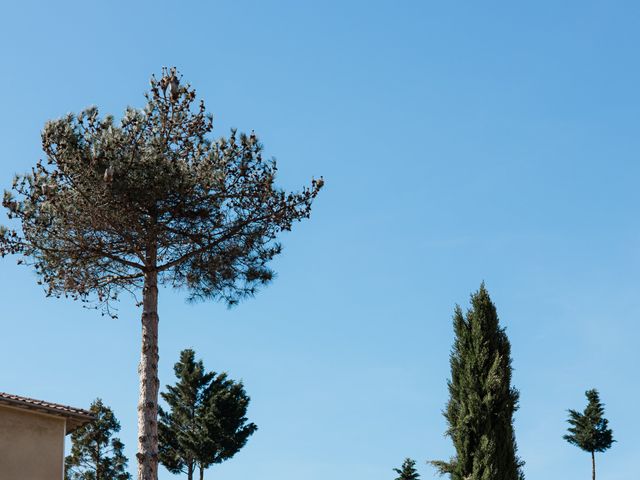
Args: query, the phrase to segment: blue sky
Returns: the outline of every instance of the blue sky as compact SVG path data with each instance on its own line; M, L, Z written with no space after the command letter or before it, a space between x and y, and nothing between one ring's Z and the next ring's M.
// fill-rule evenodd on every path
M452 339L451 317L455 303L467 307L469 295L484 279L512 342L515 385L522 392L515 430L528 479L589 478L589 455L564 442L566 408L583 408L585 389L599 388L618 444L597 460L601 479L632 479L640 456L638 398L640 279L639 173L640 126L639 4L630 1L444 2L411 1L235 2L23 2L6 3L0 21L0 184L8 188L14 173L27 171L41 155L39 134L44 122L95 103L103 113L120 114L127 105L142 107L149 76L165 65L177 65L215 115L218 136L233 126L258 132L269 154L278 158L281 186L294 190L322 174L327 182L310 219L282 238L286 250L273 264L279 275L269 288L232 310L216 304L187 304L181 292L160 291L160 385L173 382L172 366L182 348L193 347L208 367L243 380L252 400L249 416L260 428L237 457L209 471L208 477L228 479L390 479L406 455L416 459L423 479L436 478L426 460L448 458L453 452L441 412L447 400L448 357ZM119 320L111 320L70 301L45 299L31 271L6 258L0 265L1 336L0 340L1 390L86 408L99 395L120 418L132 472L135 453L139 311L128 301L122 302ZM163 469L160 479L174 478Z

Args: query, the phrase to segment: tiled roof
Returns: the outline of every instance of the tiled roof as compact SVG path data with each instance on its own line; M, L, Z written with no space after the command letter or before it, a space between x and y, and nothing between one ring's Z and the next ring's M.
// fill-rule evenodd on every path
M30 410L51 415L63 417L67 419L67 425L66 434L70 433L74 430L93 420L94 416L89 411L64 405L54 403L6 393L0 392L0 405L3 405Z

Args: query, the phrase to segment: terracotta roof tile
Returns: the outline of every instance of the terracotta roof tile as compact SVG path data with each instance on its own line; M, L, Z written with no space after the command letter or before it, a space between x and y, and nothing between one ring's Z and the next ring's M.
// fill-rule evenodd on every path
M94 416L90 412L86 410L64 405L35 399L2 392L0 392L0 405L4 405L36 411L52 415L63 417L67 419L67 429L66 434L70 433L77 428L93 420Z

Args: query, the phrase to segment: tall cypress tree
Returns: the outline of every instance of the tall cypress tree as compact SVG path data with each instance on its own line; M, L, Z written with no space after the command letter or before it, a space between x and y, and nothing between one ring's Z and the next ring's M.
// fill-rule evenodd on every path
M420 477L415 467L416 461L410 458L406 458L403 463L401 469L396 468L392 469L399 475L395 480L418 480Z
M513 427L513 414L517 409L519 392L511 386L512 369L511 365L510 344L504 329L500 327L497 313L483 282L479 290L471 296L471 307L464 316L460 307L456 307L453 319L455 339L450 358L451 378L448 384L450 398L444 415L449 426L446 433L452 440L457 454L449 461L438 461L430 462L443 474L449 474L452 480L518 480L524 478L521 461L516 454L517 449Z
M71 435L72 443L72 450L65 460L65 480L130 480L132 476L126 471L127 459L123 453L124 445L118 438L112 436L120 430L120 425L112 410L103 404L102 400L98 398L91 405L90 412L95 416L95 420L74 431Z
M570 409L568 422L571 426L568 428L569 434L563 436L563 438L572 444L591 454L592 464L592 479L595 480L596 476L595 469L595 452L603 452L611 447L614 441L612 431L608 426L608 421L604 416L604 406L600 400L598 390L592 389L584 393L588 400L588 404L583 413Z

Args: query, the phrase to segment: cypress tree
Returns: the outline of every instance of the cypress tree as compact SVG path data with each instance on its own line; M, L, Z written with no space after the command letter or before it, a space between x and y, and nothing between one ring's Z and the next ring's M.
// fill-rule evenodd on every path
M496 309L483 283L478 291L471 296L471 307L464 316L458 305L455 310L453 320L455 339L450 358L451 378L448 382L450 398L444 415L449 426L446 433L452 440L457 454L449 461L438 461L430 462L443 474L449 474L452 480L517 480L525 478L522 472L522 463L516 454L517 450L513 425L513 415L518 405L519 392L511 386L512 371L509 341L504 330L500 325Z
M395 468L394 467L394 471L399 475L395 480L418 480L420 477L415 468L416 461L410 458L406 458L403 463L401 469Z
M603 452L611 447L614 441L612 431L608 426L608 421L604 416L604 406L600 400L598 391L595 388L584 392L588 400L588 404L583 413L570 409L568 422L571 426L568 428L569 434L563 436L563 438L572 444L591 454L592 464L592 479L595 480L596 476L595 463L595 452Z
M126 470L127 464L127 459L123 453L124 445L117 437L112 436L120 430L120 425L112 410L103 404L102 400L98 398L90 405L90 412L95 416L95 420L77 429L71 434L72 446L71 454L65 458L65 480L130 480L131 476Z

